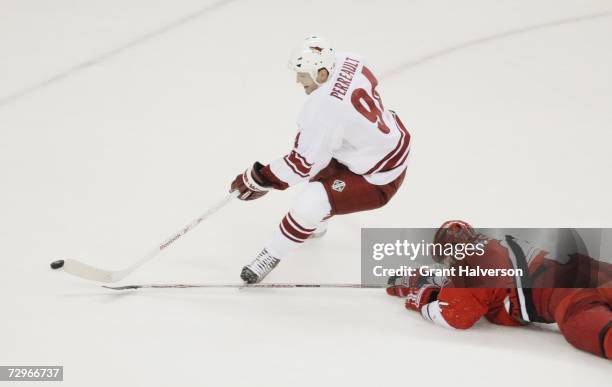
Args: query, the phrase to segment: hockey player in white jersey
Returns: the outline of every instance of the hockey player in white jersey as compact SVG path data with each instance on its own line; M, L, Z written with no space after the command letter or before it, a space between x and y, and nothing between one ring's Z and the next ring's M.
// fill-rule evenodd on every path
M296 79L303 87L308 97L297 119L298 130L293 148L289 153L264 166L258 162L234 179L230 191L238 190L240 200L254 200L273 190L281 190L304 181L308 182L293 207L281 221L277 230L256 258L242 269L241 278L248 283L257 283L307 239L325 232L328 219L333 216L374 209L385 206L403 182L410 148L410 135L395 112L386 109L376 88L378 81L363 59L357 55L336 53L322 37L310 36L292 54L289 63L290 68L297 73Z

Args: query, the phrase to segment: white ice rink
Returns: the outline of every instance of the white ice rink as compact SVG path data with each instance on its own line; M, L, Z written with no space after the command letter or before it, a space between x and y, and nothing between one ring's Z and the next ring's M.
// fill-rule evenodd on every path
M456 332L436 327L404 309L401 301L376 290L181 290L114 293L48 268L52 259L71 257L111 269L124 267L223 196L234 176L255 160L268 161L289 150L296 130L295 119L305 96L286 66L288 55L299 40L313 32L327 37L341 51L358 52L367 58L380 78L379 90L386 106L397 111L412 133L412 159L404 185L389 205L378 211L334 218L326 238L308 243L267 278L271 282L359 282L360 276L359 239L361 227L433 227L450 218L462 218L482 227L612 227L612 154L612 1L600 0L412 0L408 1L138 0L0 0L0 365L64 365L65 386L491 386L612 386L611 363L574 349L554 330L539 327L512 329L483 322L467 332ZM300 187L272 193L257 202L234 202L123 282L238 282L239 269L258 252L292 202Z

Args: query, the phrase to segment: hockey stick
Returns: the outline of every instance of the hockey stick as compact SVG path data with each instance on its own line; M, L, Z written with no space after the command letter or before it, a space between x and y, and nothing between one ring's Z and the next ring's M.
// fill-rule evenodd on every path
M359 288L361 289L366 288L370 289L377 288L386 288L390 285L364 284L335 284L331 283L327 284L286 283L259 283L255 284L143 284L119 286L101 286L108 289L121 291L122 290L153 289L174 289L197 288L210 288L214 289L231 288L239 289L246 288Z
M121 280L144 264L156 257L158 253L173 243L188 232L193 229L203 221L223 207L234 198L238 196L238 191L234 191L209 209L178 232L167 239L154 249L140 259L136 261L126 268L122 270L104 270L81 262L73 259L67 259L63 261L63 266L64 271L74 276L94 281L109 283L117 282Z

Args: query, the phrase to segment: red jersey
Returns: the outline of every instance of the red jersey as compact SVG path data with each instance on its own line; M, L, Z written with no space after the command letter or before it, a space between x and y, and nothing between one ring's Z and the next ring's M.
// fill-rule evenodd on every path
M562 300L555 298L551 289L556 288L589 288L597 286L612 279L612 265L597 261L589 257L576 254L558 259L548 256L548 252L531 246L526 242L516 240L511 236L507 236L502 240L486 239L485 255L471 255L460 261L456 261L453 267L479 267L483 269L521 269L524 275L487 277L455 276L449 278L449 285L442 288L437 296L437 300L423 306L420 311L423 317L437 324L458 329L466 329L470 327L483 316L493 323L504 325L521 325L528 322L538 322L553 323L556 306Z

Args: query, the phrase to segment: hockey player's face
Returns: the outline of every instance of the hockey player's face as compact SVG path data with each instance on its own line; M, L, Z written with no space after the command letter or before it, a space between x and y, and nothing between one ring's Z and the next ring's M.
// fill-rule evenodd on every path
M298 72L297 75L296 81L302 85L306 94L308 95L312 93L313 91L317 89L318 85L313 81L311 77L308 73L304 73Z

